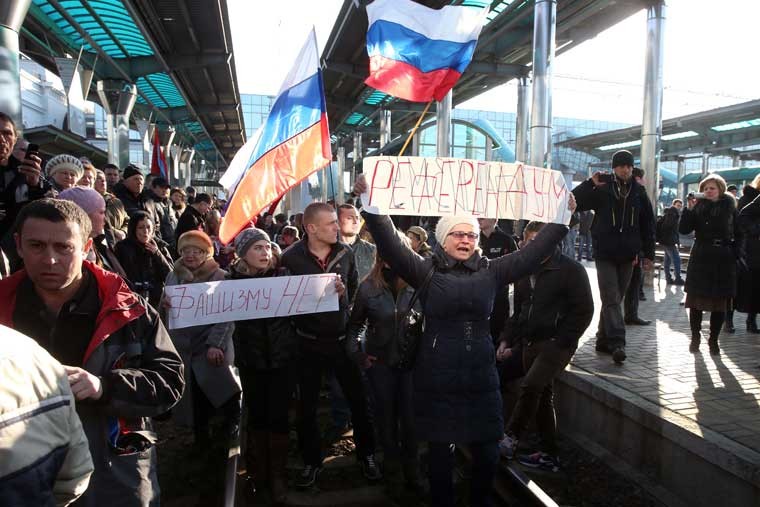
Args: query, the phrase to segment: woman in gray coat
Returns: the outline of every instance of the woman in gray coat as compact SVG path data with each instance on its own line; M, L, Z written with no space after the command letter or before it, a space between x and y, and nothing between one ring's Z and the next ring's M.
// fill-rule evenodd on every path
M193 427L197 446L203 447L209 443L209 420L214 410L223 407L229 429L237 424L239 416L238 400L241 389L238 380L230 368L234 363L234 348L232 342L234 323L228 322L208 325L202 325L170 330L170 335L184 363L186 388L181 400L173 409L173 415L177 423ZM226 274L213 259L213 242L203 231L188 231L180 237L177 244L180 257L166 281L166 286L182 284L210 282L225 280ZM163 304L164 309L171 306L166 299Z
M429 475L432 505L436 507L454 506L455 502L452 480L453 444L464 444L470 447L473 458L470 503L473 507L487 506L499 457L498 443L504 432L503 410L489 321L495 297L505 286L538 270L542 260L551 255L568 230L565 225L551 224L544 227L535 240L521 250L492 260L482 256L478 247L479 225L475 217L441 217L434 233L437 241L432 258L425 259L404 246L389 217L363 212L367 227L376 242L378 255L412 287L419 290L425 318L425 329L419 344L413 372L415 429L419 439L428 441ZM358 177L354 191L360 195L368 189L364 177ZM575 200L570 195L569 210L575 211Z

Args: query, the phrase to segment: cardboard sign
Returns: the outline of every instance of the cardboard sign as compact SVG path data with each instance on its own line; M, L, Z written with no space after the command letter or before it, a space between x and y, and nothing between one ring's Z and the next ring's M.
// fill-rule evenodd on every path
M368 190L362 197L362 203L365 210L375 214L426 216L473 216L481 218L519 219L568 224L572 215L568 208L568 190L563 176L560 172L516 163L490 162L465 159L410 157L368 157L363 160L363 172L367 180Z
M325 274L221 281L201 283L165 286L165 296L171 306L167 311L169 329L174 329L232 321L336 311L340 308L335 287L336 275L332 273Z

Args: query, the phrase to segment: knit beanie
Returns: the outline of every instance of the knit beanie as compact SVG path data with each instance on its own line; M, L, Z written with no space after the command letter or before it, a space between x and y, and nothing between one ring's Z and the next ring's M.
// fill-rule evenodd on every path
M58 198L61 199L71 201L80 206L88 215L105 209L105 202L102 195L92 188L86 187L76 186L71 188L64 190L58 194Z
M634 158L631 152L626 150L620 150L615 152L612 158L612 168L623 166L634 166Z
M178 240L177 245L177 249L180 254L185 247L194 247L206 252L208 257L212 257L214 253L214 249L212 241L205 232L198 230L191 230L182 234Z
M125 180L129 178L130 177L137 175L143 175L141 171L135 166L131 164L124 169L123 174L123 179Z
M443 246L446 238L454 227L459 224L466 224L471 225L475 234L480 235L480 230L479 223L475 217L442 216L437 224L435 232L435 236L438 243Z
M271 242L269 235L264 231L260 229L251 227L243 230L237 235L234 241L234 245L236 249L237 256L240 258L244 258L249 248L257 241L264 240Z
M421 227L419 226L412 226L406 231L409 233L415 234L419 239L423 243L427 241L428 237L427 231Z
M62 170L72 170L76 172L76 179L78 180L83 176L84 170L83 166L79 159L71 155L65 154L59 154L50 159L45 166L45 171L47 175L52 177L55 172Z

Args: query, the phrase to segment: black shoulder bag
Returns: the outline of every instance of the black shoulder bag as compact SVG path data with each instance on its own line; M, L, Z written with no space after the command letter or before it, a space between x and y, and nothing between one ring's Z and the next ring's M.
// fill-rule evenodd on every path
M412 297L408 308L398 323L401 329L401 331L394 341L395 345L392 349L389 359L389 365L394 368L402 370L410 370L414 365L419 346L424 330L424 315L413 308L421 293L428 286L435 271L434 265L427 274L425 279L420 287L414 293Z

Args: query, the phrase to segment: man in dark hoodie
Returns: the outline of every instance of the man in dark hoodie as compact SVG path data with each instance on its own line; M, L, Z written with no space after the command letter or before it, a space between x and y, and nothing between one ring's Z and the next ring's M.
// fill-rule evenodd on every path
M613 154L612 163L613 174L596 173L573 190L579 211L595 210L595 217L592 233L595 261L602 305L596 344L596 351L612 354L614 361L619 364L625 360L625 326L621 304L629 284L635 262L639 259L646 270L650 270L654 259L654 234L655 224L653 208L644 188L632 178L634 162L633 156L629 151L621 150ZM644 258L638 259L641 251Z
M504 439L500 443L500 452L509 459L514 457L520 437L535 417L541 440L542 450L533 454L519 457L519 461L526 466L557 471L559 467L556 440L556 416L553 403L553 379L563 371L575 352L579 340L592 320L594 305L588 276L584 267L574 259L561 254L559 247L552 256L545 258L536 273L520 280L515 284L515 312L505 325L497 352L497 360L502 361L514 356L521 356L525 375L521 383L518 401L509 421ZM533 241L544 224L531 221L524 229L524 246Z

